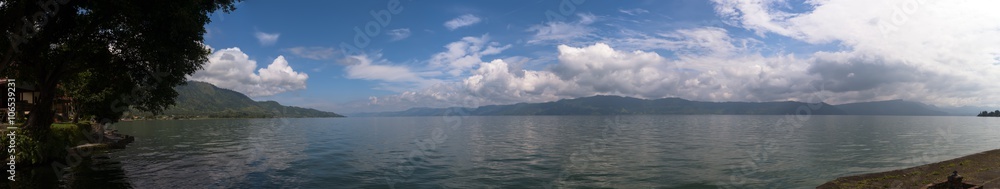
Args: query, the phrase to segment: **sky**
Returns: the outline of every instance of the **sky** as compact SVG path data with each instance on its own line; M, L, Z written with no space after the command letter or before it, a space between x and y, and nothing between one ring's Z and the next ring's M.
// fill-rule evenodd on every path
M903 99L944 107L1000 105L1000 25L1000 1L980 0L898 0L888 1L850 0L741 0L622 1L600 0L504 1L425 1L397 0L349 1L249 1L239 3L235 12L213 14L203 42L213 51L203 69L189 76L190 80L203 81L243 93L256 100L275 100L282 104L343 113L395 111L418 107L476 107L484 105L541 102L598 95L615 95L649 99L673 97L702 101L791 101L841 103Z

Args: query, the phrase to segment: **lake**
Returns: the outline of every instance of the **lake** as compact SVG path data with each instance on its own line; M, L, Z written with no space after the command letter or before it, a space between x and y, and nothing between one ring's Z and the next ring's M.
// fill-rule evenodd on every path
M975 117L837 116L652 115L648 116L485 116L246 119L176 120L121 122L112 127L122 133L135 136L136 140L125 149L94 155L64 178L61 184L81 188L131 187L138 188L516 188L569 188L592 187L646 188L812 188L837 177L910 167L959 157L1000 147L1000 119Z

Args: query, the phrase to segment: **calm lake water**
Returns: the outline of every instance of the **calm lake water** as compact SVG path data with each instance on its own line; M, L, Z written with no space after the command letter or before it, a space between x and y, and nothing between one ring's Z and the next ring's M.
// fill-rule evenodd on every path
M490 116L265 119L231 119L122 122L112 127L122 133L134 135L137 139L125 149L98 154L86 160L63 179L62 185L77 187L196 188L535 188L550 186L556 188L604 187L627 188L812 188L837 177L910 167L1000 148L1000 119L968 117L848 116L811 116L807 117L702 115L698 116Z

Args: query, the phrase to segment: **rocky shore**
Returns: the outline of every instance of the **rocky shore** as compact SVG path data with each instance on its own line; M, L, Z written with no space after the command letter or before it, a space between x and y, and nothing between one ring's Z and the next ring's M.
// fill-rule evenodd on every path
M73 147L77 150L97 150L118 149L122 149L126 147L126 145L134 141L134 137L127 135L117 133L117 130L110 130L104 132L103 138L93 143L89 143Z
M948 184L949 179L954 178L953 172L957 172L961 177L960 181L965 184L961 188L971 188L975 186L982 188L1000 188L1000 149L996 149L940 162L909 168L884 172L842 177L826 183L817 187L819 189L862 188L939 188Z

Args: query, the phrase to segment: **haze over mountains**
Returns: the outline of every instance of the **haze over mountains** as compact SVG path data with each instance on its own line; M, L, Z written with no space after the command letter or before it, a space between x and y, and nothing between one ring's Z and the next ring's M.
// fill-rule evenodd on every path
M404 111L365 113L350 114L353 116L436 116L461 114L468 115L681 115L704 114L735 115L779 115L801 113L807 112L816 115L906 115L925 116L968 115L973 116L980 111L988 109L983 107L940 108L916 102L896 100L854 103L835 105L823 103L809 103L788 101L782 102L707 102L693 101L677 98L649 99L641 99L628 97L599 95L595 96L541 103L522 103L507 105L492 105L473 108L454 107L448 108L412 108Z

